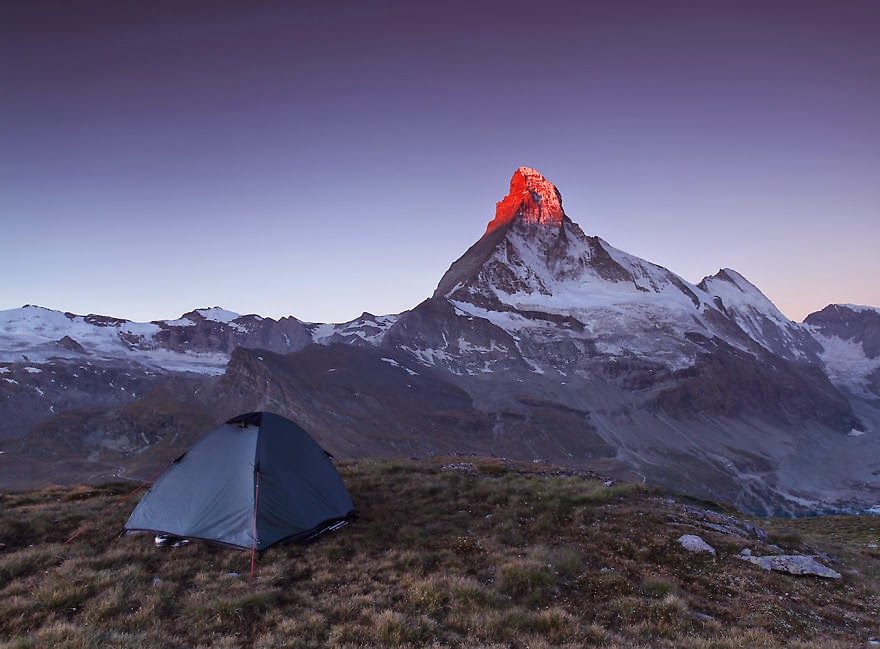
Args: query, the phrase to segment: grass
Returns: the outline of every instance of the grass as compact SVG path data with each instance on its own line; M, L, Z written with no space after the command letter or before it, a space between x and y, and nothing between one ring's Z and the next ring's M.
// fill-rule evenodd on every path
M361 514L356 522L309 545L277 545L258 558L256 578L249 579L249 554L196 542L182 548L155 548L149 536L116 537L136 499L110 512L68 545L63 540L131 490L129 485L41 490L0 496L0 647L137 647L273 647L681 647L697 649L736 647L855 647L880 636L880 554L877 549L880 526L874 516L751 521L768 529L768 541L789 550L829 553L838 560L832 566L845 576L839 581L766 572L734 557L745 546L759 554L771 552L764 542L694 527L694 505L633 484L604 485L596 476L570 474L549 466L483 459L462 463L459 459L410 461L370 460L342 463L339 469ZM687 554L675 541L683 533L698 533L718 550L717 556Z

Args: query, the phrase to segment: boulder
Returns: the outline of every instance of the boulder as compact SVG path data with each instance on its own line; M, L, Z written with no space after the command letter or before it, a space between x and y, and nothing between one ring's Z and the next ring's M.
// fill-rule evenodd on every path
M738 558L751 562L766 570L773 570L795 575L813 575L826 578L841 579L841 574L819 563L814 557L805 555L750 556L740 554Z
M677 541L683 547L690 552L700 553L707 552L714 556L716 555L716 550L699 536L689 534L685 534L678 538Z

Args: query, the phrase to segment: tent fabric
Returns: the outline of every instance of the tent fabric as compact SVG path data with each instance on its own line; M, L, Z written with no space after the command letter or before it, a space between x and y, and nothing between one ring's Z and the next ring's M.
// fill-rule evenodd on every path
M272 413L250 413L229 420L204 437L160 476L135 509L125 526L125 532L145 531L204 540L240 548L261 550L281 541L308 538L336 522L350 517L354 512L353 503L328 454L300 427L288 419Z

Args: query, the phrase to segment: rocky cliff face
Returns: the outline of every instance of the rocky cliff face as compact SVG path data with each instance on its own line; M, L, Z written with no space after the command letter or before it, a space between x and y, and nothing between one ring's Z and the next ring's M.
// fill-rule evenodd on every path
M345 324L324 324L237 315L218 308L197 309L174 321L139 323L101 316L79 316L30 307L0 314L0 407L24 439L6 448L27 460L25 471L45 481L45 460L66 476L146 470L186 445L211 426L245 410L273 410L297 420L340 456L474 452L582 466L730 502L754 512L793 513L874 506L880 499L880 316L875 308L832 306L798 324L788 320L752 283L730 268L692 284L667 269L619 250L597 236L586 235L563 211L561 193L533 168L518 168L484 235L448 268L432 297L400 315L363 315Z
M520 166L514 173L511 179L509 193L496 206L496 217L488 224L486 234L516 219L524 223L535 224L550 228L561 226L565 216L562 206L562 197L557 188L534 169Z

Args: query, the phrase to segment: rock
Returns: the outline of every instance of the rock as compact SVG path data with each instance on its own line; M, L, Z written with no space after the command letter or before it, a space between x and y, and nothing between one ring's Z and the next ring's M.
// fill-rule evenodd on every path
M794 575L813 575L826 578L841 579L841 574L818 562L814 557L805 555L748 556L739 554L738 558L751 562L766 570L773 570Z
M742 556L746 557L751 556L752 552L750 548L745 548L741 550L739 554Z
M754 538L766 542L767 535L766 531L756 526L728 515L721 514L710 510L693 507L685 506L684 510L694 522L698 526L728 535L739 536L743 538Z
M715 556L716 554L716 550L699 536L687 534L678 538L677 541L683 547L690 552L702 553L707 552Z
M511 221L516 217L520 217L525 223L534 223L548 227L561 225L565 216L562 206L561 195L557 188L534 169L526 167L519 167L511 178L509 194L496 205L496 217L487 225L487 233L492 231Z
M55 343L59 347L84 355L89 355L89 352L77 341L68 335L65 335Z
M476 469L472 463L452 463L450 464L445 464L441 466L441 471L458 471L470 473Z

